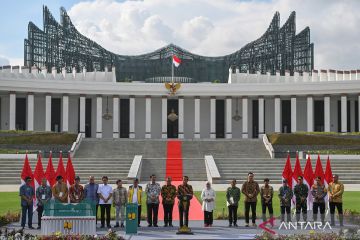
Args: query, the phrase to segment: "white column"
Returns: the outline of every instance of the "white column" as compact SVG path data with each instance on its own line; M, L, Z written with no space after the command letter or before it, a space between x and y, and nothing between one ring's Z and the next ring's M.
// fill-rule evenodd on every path
M297 100L295 96L294 96L292 97L291 98L291 132L294 133L297 131Z
M280 133L281 131L281 101L280 97L275 97L274 103L274 107L275 123L275 131L276 133Z
M113 138L119 138L119 97L117 96L113 96Z
M183 139L184 137L184 99L183 97L179 97L179 105L178 121L179 127L178 131L179 131L178 135L179 139Z
M62 132L67 132L70 130L68 129L69 123L69 96L65 95L63 95L62 100Z
M51 105L52 99L51 95L46 95L45 98L45 131L51 131Z
M232 137L232 99L231 97L227 97L226 100L226 137L227 139L231 139Z
M102 138L102 96L97 96L96 101L96 138Z
M135 138L135 98L134 96L130 96L129 101L129 108L130 106L129 113L129 138Z
M85 133L85 106L86 100L85 96L80 96L80 104L79 111L80 109L79 124L80 122L79 131L81 133Z
M347 131L347 98L344 94L342 97L341 95L341 131L342 133L346 133Z
M164 96L162 98L162 138L165 139L167 138L167 98L168 97Z
M29 131L33 131L34 129L34 94L32 93L28 93L27 100L27 130Z
M242 138L248 138L248 98L246 97L245 96L242 100L242 132Z
M146 108L145 125L145 138L151 138L151 98L150 96L146 96Z
M264 98L262 97L261 96L258 100L258 116L259 132L258 137L261 138L262 138L265 133L264 122L265 124L264 117Z
M313 132L314 130L314 117L313 102L313 98L312 96L308 96L307 99L307 132Z
M211 97L210 100L210 138L214 139L215 137L216 139L216 99L215 97Z
M195 111L194 116L195 114L195 123L194 134L194 138L200 138L200 99L199 97L195 97L194 102L195 108L194 106Z
M16 130L16 94L13 92L10 93L10 94L9 116L9 130Z
M331 131L330 127L331 125L330 118L331 120L330 115L330 98L329 96L325 96L324 99L324 130L325 132L329 132Z

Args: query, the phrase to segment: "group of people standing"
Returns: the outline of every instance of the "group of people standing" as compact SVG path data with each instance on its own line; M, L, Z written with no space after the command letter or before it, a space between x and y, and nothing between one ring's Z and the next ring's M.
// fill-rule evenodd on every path
M41 229L41 219L45 203L53 198L63 203L79 203L85 199L96 204L96 216L100 205L101 226L111 228L110 221L111 206L115 207L116 217L116 227L124 227L126 203L134 203L138 205L138 225L140 227L142 206L142 194L146 192L147 217L148 227L158 227L158 213L161 195L164 214L164 227L172 227L172 216L175 199L179 199L178 204L180 227L188 226L190 201L193 197L193 191L192 186L188 184L189 178L184 175L182 184L177 187L173 185L170 177L166 177L166 183L162 187L156 181L156 175L150 175L150 182L146 184L145 191L139 184L139 180L135 179L128 189L122 186L122 180L117 180L115 190L108 184L108 176L102 176L102 184L96 184L93 176L89 176L89 182L83 187L80 183L80 177L75 177L75 183L68 188L61 175L56 178L56 183L51 189L45 177L40 185L36 190L36 195L31 183L31 177L24 178L26 183L20 187L22 214L21 225L24 229L27 215L29 228L32 229L33 197L37 197L38 229ZM252 215L252 226L256 226L256 210L258 195L260 195L262 210L262 220L266 222L266 209L272 219L273 217L273 200L274 190L268 178L264 178L264 185L260 188L258 183L254 179L254 174L249 171L247 180L242 184L241 191L236 185L236 179L231 181L231 185L226 191L226 201L228 208L229 227L237 227L237 212L241 194L244 194L245 218L245 226L249 228L250 208ZM333 175L334 180L326 189L319 176L310 190L313 200L313 221L317 221L318 212L323 223L325 219L325 198L328 197L330 211L331 225L335 226L335 207L338 211L340 226L343 226L342 196L344 191L344 186L339 180L338 175ZM303 177L299 176L297 185L292 190L289 186L287 180L283 180L283 184L278 191L278 196L280 201L281 221L285 222L285 212L287 216L286 221L291 223L291 216L290 212L293 196L295 196L296 216L296 221L299 222L301 212L306 223L307 219L307 201L309 190L308 186L303 183ZM213 223L213 216L216 194L209 181L201 192L202 208L204 215L204 227L211 227Z

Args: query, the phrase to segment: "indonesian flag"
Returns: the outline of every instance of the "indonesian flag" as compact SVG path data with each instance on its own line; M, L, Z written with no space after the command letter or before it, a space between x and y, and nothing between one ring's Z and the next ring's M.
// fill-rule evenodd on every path
M331 166L330 160L328 155L328 157L326 166L325 175L325 181L324 181L326 188L332 181L333 183L333 176Z
M322 165L320 158L320 155L318 155L318 156L315 168L315 178L317 177L321 177L321 183L324 184L324 180L325 176Z
M290 156L288 153L288 155L285 166L284 167L282 174L282 180L285 180L286 179L290 188L292 188L292 176L293 176L291 164L290 160Z
M175 67L179 67L179 66L181 63L181 59L179 58L175 55L173 55L172 58L172 63L173 63Z
M311 193L311 186L313 185L314 179L314 175L311 162L310 154L308 154L308 158L305 166L304 173L304 182L308 187L309 190L307 200L307 210L312 210L313 206L313 199Z
M292 176L293 184L292 189L293 191L295 186L298 182L298 178L299 176L303 176L302 170L301 168L300 161L298 156L298 152L296 155L296 161L295 166L293 172L293 178ZM292 203L295 204L295 196L293 196Z
M25 184L26 183L25 180L26 177L31 177L32 179L32 181L31 186L34 187L34 182L33 175L30 164L29 163L28 157L27 153L26 153L23 167L21 175L21 186Z
M75 178L75 173L72 162L70 154L70 151L68 154L68 158L66 168L66 178L68 187L74 184Z
M41 184L42 180L45 176L45 174L43 168L41 157L41 153L39 150L37 162L34 172L34 177L35 193L36 195L36 190ZM36 205L37 207L36 203L34 208L37 208Z
M56 175L55 177L55 172L52 161L52 152L50 151L47 167L45 174L47 181L50 187L52 187L55 185L56 179L55 181Z
M55 178L58 176L62 176L65 184L66 182L66 173L63 162L62 156L62 152L60 150L60 153L58 165L55 176Z
M328 189L328 185L332 182L333 182L333 177L330 161L330 160L328 155L326 166L324 180L325 187ZM326 202L326 207L329 208L329 195L327 195L326 198L327 204Z

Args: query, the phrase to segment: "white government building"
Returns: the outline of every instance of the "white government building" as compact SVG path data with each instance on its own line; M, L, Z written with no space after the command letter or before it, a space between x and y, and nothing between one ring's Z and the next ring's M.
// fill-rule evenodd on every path
M325 70L300 73L295 72L293 77L287 71L285 76L265 74L267 75L239 73L239 69L229 70L228 83L182 83L176 94L172 95L163 83L127 82L116 82L115 67L104 72L85 72L77 73L74 68L73 73L58 73L53 69L52 73L47 73L46 69L40 71L36 68L29 70L24 68L7 66L0 69L0 130L11 130L20 129L32 131L83 132L87 137L106 138L150 138L154 139L169 138L183 138L187 139L200 138L254 138L261 137L263 133L280 132L287 133L301 131L350 132L359 131L360 119L360 70L345 71ZM176 82L182 79L175 78Z

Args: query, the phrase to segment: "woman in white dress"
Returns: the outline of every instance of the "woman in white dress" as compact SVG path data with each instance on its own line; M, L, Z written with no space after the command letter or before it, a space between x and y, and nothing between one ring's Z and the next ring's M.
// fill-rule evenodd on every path
M206 187L202 190L201 199L203 201L202 204L202 209L204 212L204 226L207 227L211 227L213 223L213 212L215 205L215 199L216 195L214 190L211 187L211 186L210 182L206 182Z

